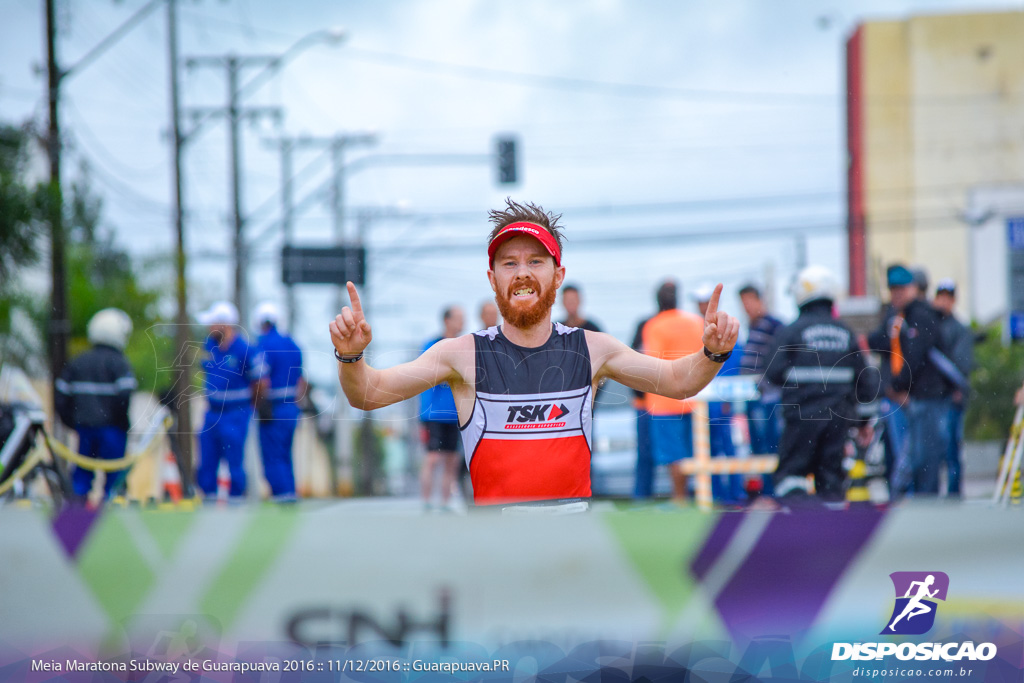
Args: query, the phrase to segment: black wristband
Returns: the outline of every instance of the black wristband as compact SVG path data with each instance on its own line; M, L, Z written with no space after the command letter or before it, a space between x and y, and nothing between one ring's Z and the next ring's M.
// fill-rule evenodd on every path
M334 353L337 360L342 363L354 363L359 361L363 358L363 354L361 351L359 354L352 356L342 356L335 348Z
M713 353L705 346L703 349L704 354L707 358L713 362L718 363L723 363L730 357L732 353L731 349L725 353L717 354Z

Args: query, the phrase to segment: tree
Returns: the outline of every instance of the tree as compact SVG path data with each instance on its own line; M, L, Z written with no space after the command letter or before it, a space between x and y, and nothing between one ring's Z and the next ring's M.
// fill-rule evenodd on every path
M987 328L984 340L975 346L975 368L971 376L972 395L965 418L965 435L968 439L979 440L1006 439L1013 421L1015 409L1013 398L1024 377L1024 356L1021 352L1019 344L1003 345L1001 326L997 324Z
M33 298L22 288L18 276L20 270L39 262L39 240L43 231L37 217L45 199L45 189L39 186L31 187L25 183L29 158L29 136L26 131L9 125L0 125L0 361L8 360L28 369L41 367L42 357L38 350L42 337L34 338L32 322Z
M124 310L132 320L135 329L126 351L142 389L157 390L171 380L169 368L174 357L173 339L165 333L172 328L158 315L157 307L162 295L160 291L140 285L129 254L115 243L112 230L103 228L102 201L92 190L88 165L82 164L74 181L65 207L67 280L69 293L68 312L71 326L68 356L72 357L88 348L87 325L92 316L102 308L115 307ZM14 363L34 374L45 372L46 362L43 342L49 322L49 299L27 289L21 276L39 262L44 219L49 213L52 197L46 184L30 186L26 183L30 154L31 132L0 123L0 360Z
M76 181L72 184L66 224L68 228L67 260L69 299L69 316L71 327L69 355L73 357L88 348L87 323L95 313L104 308L115 307L125 311L133 321L134 331L126 351L141 389L156 391L169 382L169 368L174 357L173 340L166 333L170 328L156 310L162 295L160 291L143 286L136 275L130 255L116 244L111 230L105 230L102 223L102 201L91 189L89 167L83 163Z

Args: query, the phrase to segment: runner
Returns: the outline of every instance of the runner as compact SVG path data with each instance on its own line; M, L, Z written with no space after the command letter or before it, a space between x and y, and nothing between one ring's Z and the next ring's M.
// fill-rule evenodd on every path
M906 593L903 597L910 598L900 615L896 617L889 626L890 631L894 631L894 627L899 620L906 616L908 621L914 616L924 614L932 611L932 607L922 602L922 599L926 597L933 597L940 591L937 587L934 592L927 589L934 583L935 579L934 575L929 574L924 581L919 581L911 582ZM917 585L917 592L912 598L911 595Z
M354 284L347 285L351 303L329 324L343 390L352 406L368 411L404 400L446 381L452 389L477 504L556 501L576 506L590 497L591 417L593 392L599 383L610 378L632 388L676 398L693 396L711 381L731 352L739 333L738 319L718 310L721 286L716 287L704 321L703 350L671 361L639 354L612 336L551 323L551 309L566 272L562 262L562 233L556 216L533 204L520 204L506 199L507 209L491 211L487 275L505 323L472 334L439 341L411 362L387 369L372 368L362 356L373 337Z

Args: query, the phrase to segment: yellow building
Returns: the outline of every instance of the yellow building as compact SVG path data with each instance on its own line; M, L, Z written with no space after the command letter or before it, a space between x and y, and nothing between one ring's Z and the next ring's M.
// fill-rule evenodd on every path
M958 281L961 312L976 317L977 264L986 262L987 253L977 254L969 212L972 194L983 188L1006 186L1024 187L1024 11L913 17L905 20L862 23L847 42L847 124L849 159L848 214L851 295L885 295L884 267L893 260L927 267L933 281L948 276ZM1006 255L990 255L1005 267Z

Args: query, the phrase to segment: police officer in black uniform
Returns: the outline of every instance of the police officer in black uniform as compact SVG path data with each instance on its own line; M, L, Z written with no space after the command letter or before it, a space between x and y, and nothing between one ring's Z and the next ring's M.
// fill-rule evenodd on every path
M131 395L137 384L130 365L123 353L133 326L127 314L115 307L98 311L88 322L87 336L93 347L73 360L65 369L56 383L56 408L62 421L77 431L79 436L79 452L88 457L112 460L120 459L125 455L129 422L129 406ZM94 475L91 470L77 467L73 475L72 481L75 494L80 497L87 496L92 486ZM115 484L124 479L116 471L106 475L105 495L109 497Z
M805 497L811 493L807 475L814 475L814 493L823 501L841 501L844 497L845 474L842 463L845 443L850 427L855 424L857 401L872 401L878 388L876 372L864 373L867 364L852 331L832 315L833 304L838 292L838 281L829 270L820 266L808 266L798 275L793 292L800 311L797 320L779 331L765 376L772 384L782 387L782 402L785 424L779 447L779 463L773 479L776 498Z

